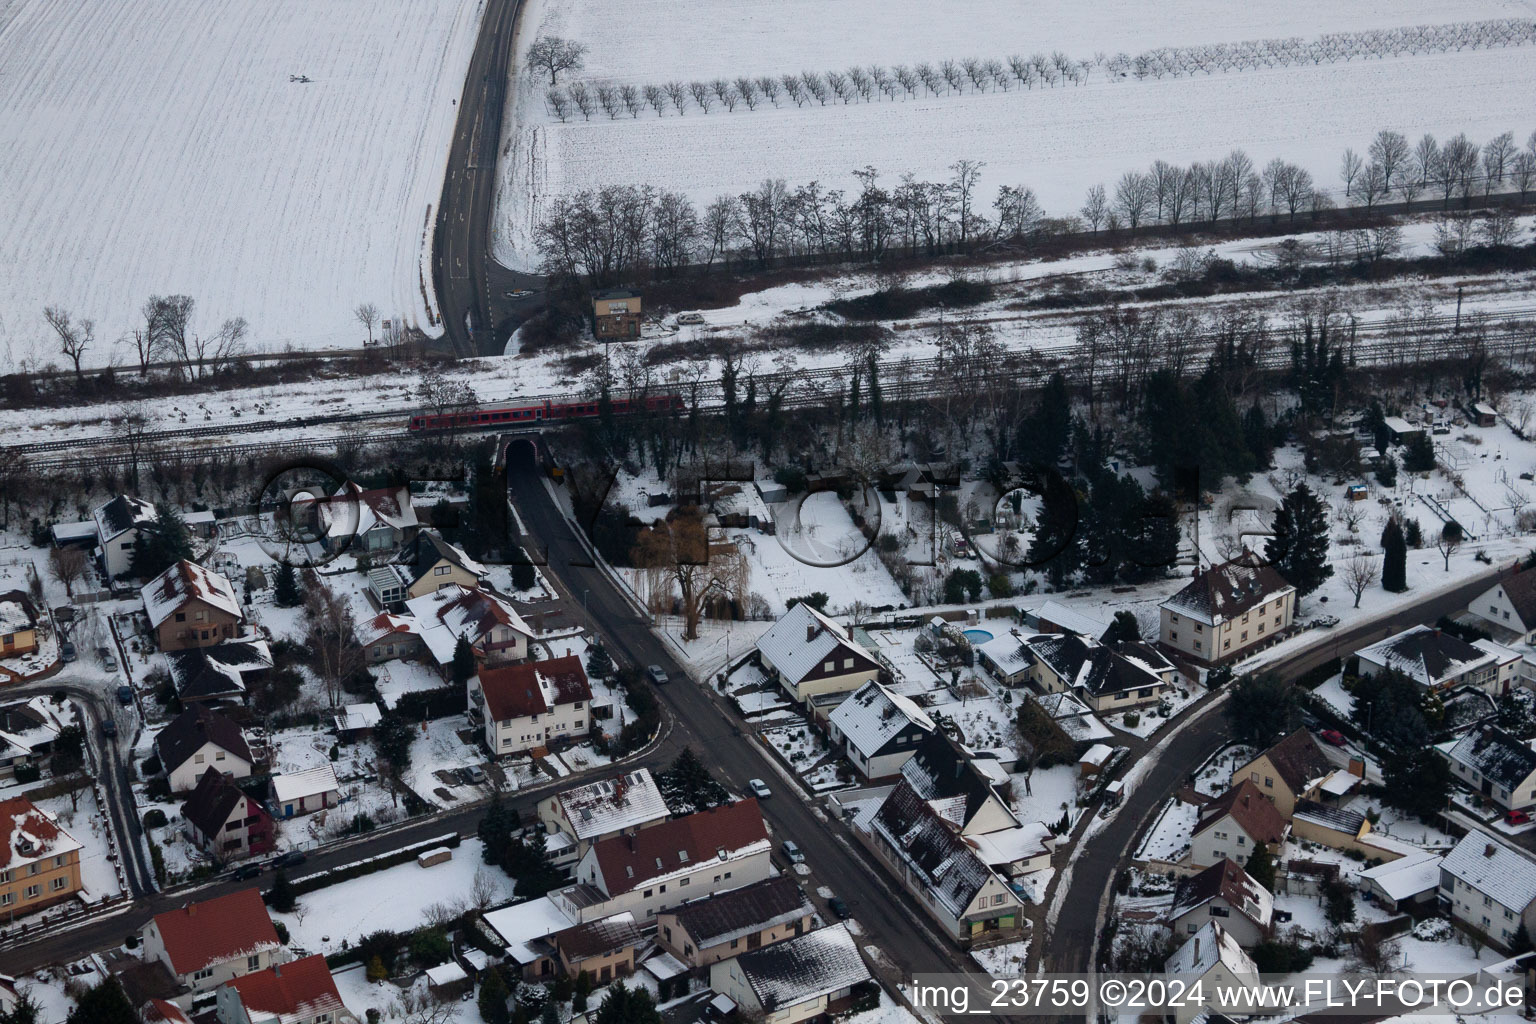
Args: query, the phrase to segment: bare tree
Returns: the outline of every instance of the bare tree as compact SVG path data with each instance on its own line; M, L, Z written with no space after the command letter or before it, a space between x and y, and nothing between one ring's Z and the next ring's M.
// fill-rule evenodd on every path
M973 222L972 201L984 162L962 159L950 165L949 169L954 173L951 185L957 204L958 224L960 232L960 248L966 250L970 238L978 226Z
M482 912L486 911L498 901L500 894L500 888L494 876L482 866L476 869L473 879L470 895L470 900L474 908Z
M1449 573L1449 559L1460 547L1464 539L1464 531L1458 522L1453 520L1446 523L1436 538L1435 544L1436 550L1440 552L1444 560L1445 571Z
M667 96L664 88L654 84L649 84L644 87L643 92L645 102L653 108L658 116L663 116L667 101Z
M1080 213L1090 226L1090 230L1097 232L1104 221L1106 216L1109 212L1109 203L1105 187L1101 184L1095 184L1089 188L1085 202L1081 208Z
M94 322L87 318L73 323L71 314L61 307L49 306L44 309L44 318L57 335L61 353L72 362L77 384L83 386L82 358L94 340Z
M709 113L714 101L708 84L701 81L693 81L688 86L689 92L697 106L705 113Z
M708 529L696 508L657 524L640 535L634 554L635 564L646 570L652 604L670 608L675 597L683 622L683 640L697 640L699 623L712 603L745 600L748 574L747 563L737 548L731 543L712 543Z
M81 579L85 571L87 559L85 552L82 548L74 546L60 547L56 546L49 551L49 573L51 578L65 586L67 596L73 598L73 585Z
M571 101L565 92L558 88L549 88L546 93L546 101L551 112L563 123L567 120L570 109Z
M587 88L586 83L579 81L574 81L567 88L567 93L569 97L583 116L584 120L589 120L595 108L595 99L591 90Z
M372 345L374 340L373 336L374 328L380 318L377 306L372 303L361 303L354 310L354 317L368 330L368 346Z
M1395 174L1410 160L1411 150L1407 138L1397 131L1382 130L1370 144L1368 152L1370 160L1381 167L1386 189L1392 189Z
M545 36L534 39L525 56L529 74L548 73L551 86L557 85L557 74L569 71L574 72L582 67L587 47L583 44L558 37Z
M1351 148L1346 148L1341 162L1341 178L1344 184L1344 192L1346 199L1350 198L1353 194L1355 182L1363 168L1362 158Z
M312 660L312 667L325 686L329 705L334 708L341 703L344 684L365 663L363 651L355 636L354 623L349 602L331 590L317 574L306 580L304 592L304 609L308 627L305 645Z
M1380 580L1380 567L1374 557L1361 552L1354 555L1344 566L1342 575L1347 587L1354 596L1354 607L1358 608L1364 591Z

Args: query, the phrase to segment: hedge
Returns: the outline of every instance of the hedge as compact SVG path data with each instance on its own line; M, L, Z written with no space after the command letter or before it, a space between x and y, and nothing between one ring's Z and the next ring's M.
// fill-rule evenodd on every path
M415 721L444 718L465 713L467 709L467 689L461 685L450 685L429 690L415 691L401 695L394 710L408 720Z
M290 889L294 896L301 896L341 882L350 880L411 861L424 851L441 847L458 848L462 839L456 834L437 839L415 844L368 859L295 879L290 881ZM269 898L269 893L263 892L264 901Z

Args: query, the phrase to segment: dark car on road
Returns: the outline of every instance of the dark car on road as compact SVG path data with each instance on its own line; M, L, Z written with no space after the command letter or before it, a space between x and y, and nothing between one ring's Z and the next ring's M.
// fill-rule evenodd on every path
M849 906L842 898L834 896L828 899L828 907L839 920L846 920L852 915Z
M132 704L134 700L134 689L130 686L125 685L117 687L116 696L119 703L124 706L128 706Z
M105 737L110 738L114 738L119 734L115 720L109 718L102 721L100 727L101 734Z
M307 861L307 855L301 851L289 851L280 855L272 861L272 865L276 868L283 868L300 865Z
M231 872L230 879L238 881L252 879L260 876L265 869L265 865L258 863L248 863L237 867Z

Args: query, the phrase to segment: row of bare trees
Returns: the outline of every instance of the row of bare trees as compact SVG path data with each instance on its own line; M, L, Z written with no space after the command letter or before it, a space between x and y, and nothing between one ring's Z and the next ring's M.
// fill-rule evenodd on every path
M1525 45L1536 42L1536 20L1504 19L1323 35L1312 40L1282 38L1182 47L1161 47L1134 55L1097 53L1091 58L1074 58L1061 51L996 58L966 58L888 67L876 64L835 70L638 84L574 81L562 88L556 85L557 72L580 67L580 52L575 52L574 63L554 64L573 45L561 40L541 40L544 59L529 66L551 74L545 97L549 112L563 122L578 115L586 120L601 112L610 119L636 118L650 110L657 116L786 106L801 107L888 101L1086 84L1096 70L1104 81L1163 79L1281 67L1308 66L1394 56Z
M198 330L194 324L195 300L187 295L150 296L141 308L142 323L129 330L120 341L131 349L141 374L147 376L152 363L167 359L180 366L190 378L199 378L217 371L221 366L242 354L250 324L242 317L228 318L212 331ZM57 338L61 354L72 363L78 384L83 379L82 362L97 343L94 320L83 318L76 321L70 311L61 306L47 306L42 316Z
M766 179L750 192L716 197L701 213L685 195L645 186L611 186L554 199L535 233L544 271L555 276L585 278L597 285L632 279L646 272L665 276L684 266L738 259L762 265L782 256L878 257L892 251L939 253L980 243L1029 239L1048 227L1033 191L1022 185L1002 185L993 201L990 219L980 209L979 186L983 163L963 159L951 165L952 177L943 181L920 181L908 173L888 189L873 166L853 172L859 187L853 192L824 188L818 181L791 189L783 179Z

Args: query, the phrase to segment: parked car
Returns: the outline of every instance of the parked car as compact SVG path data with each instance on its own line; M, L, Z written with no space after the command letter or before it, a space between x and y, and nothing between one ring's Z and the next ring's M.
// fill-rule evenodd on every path
M103 736L109 738L115 738L118 732L115 720L109 718L102 721L100 729Z
M771 791L764 781L758 778L754 778L749 781L748 786L754 796L760 799L766 799L772 796Z
M828 907L839 920L847 920L851 915L851 911L846 901L839 897L834 896L828 899Z
M67 663L74 662L77 658L77 649L72 641L65 640L60 643L60 657L63 662Z
M803 853L796 843L792 840L783 842L781 849L782 852L792 865L797 865L805 862L805 857Z
M653 664L647 668L647 673L651 680L657 685L665 685L670 681L667 673L661 666Z
M260 863L247 863L238 866L231 872L230 879L238 881L252 879L260 876L265 869L265 865Z
M1506 823L1510 825L1525 825L1530 823L1531 819L1528 811L1516 809L1509 811L1506 815Z
M472 765L461 770L461 775L469 784L478 785L483 784L487 778L486 774L483 769L476 765Z
M114 655L108 647L99 647L96 651L96 655L99 662L106 671L111 672L116 672L118 668Z
M134 691L132 687L127 685L117 687L116 696L119 703L124 706L131 706L134 700Z
M1325 729L1320 732L1320 736L1329 744L1339 747L1343 747L1347 745L1346 737L1339 731L1334 729Z
M705 321L701 314L695 312L693 313L680 313L676 318L676 323L680 325L702 325Z
M273 868L283 868L300 865L307 861L307 855L302 851L289 851L280 855L272 861Z

